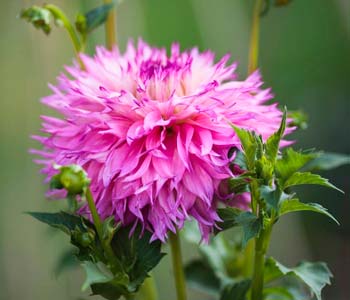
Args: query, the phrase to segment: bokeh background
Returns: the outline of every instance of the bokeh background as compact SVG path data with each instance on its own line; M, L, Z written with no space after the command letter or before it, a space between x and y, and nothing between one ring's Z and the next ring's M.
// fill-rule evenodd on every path
M49 203L44 199L45 187L27 148L38 146L28 137L38 132L40 125L39 115L49 112L39 102L39 98L49 93L47 82L54 82L63 65L70 64L74 53L65 32L55 27L49 38L16 17L21 8L44 1L0 0L0 218L0 300L75 300L79 298L83 274L79 271L71 270L57 277L54 272L58 260L68 242L67 238L48 229L22 213L31 210L40 211L56 209L57 204ZM267 16L262 19L260 66L267 86L272 86L277 100L290 109L303 109L310 117L308 130L297 133L294 137L298 141L296 148L314 148L350 154L350 0L294 0L289 6L279 9L272 7ZM200 49L212 49L220 56L228 52L240 63L239 72L242 79L246 74L252 0L125 0L118 10L118 32L121 49L125 47L127 39L142 37L151 44L168 47L172 41L179 41L184 49L198 44ZM287 265L292 265L302 259L326 260L335 276L332 287L325 288L324 300L350 300L350 236L349 167L342 167L324 174L345 191L345 195L322 188L309 188L303 191L304 200L319 202L328 207L342 223L340 228L321 216L310 214L293 215L282 220L274 232L270 253ZM171 278L170 258L168 255L154 273L159 283L160 300L176 299ZM96 0L52 0L62 7L72 19L78 11L85 11L103 2ZM104 33L102 28L93 33L89 52L93 52L93 43L103 43ZM185 244L185 259L194 255L194 249ZM206 299L204 295L191 292L191 299Z

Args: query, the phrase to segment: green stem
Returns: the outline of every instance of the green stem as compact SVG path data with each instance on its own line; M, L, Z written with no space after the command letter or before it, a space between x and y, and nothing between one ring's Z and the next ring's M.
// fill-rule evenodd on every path
M260 17L263 1L264 0L256 0L254 7L252 24L250 40L249 58L248 69L248 74L250 74L256 70L258 66L258 61L259 43L260 21Z
M158 296L155 281L153 276L151 275L146 279L141 287L140 291L139 295L140 294L142 300L157 300L158 298Z
M121 266L118 259L115 256L112 248L110 244L106 242L106 240L103 233L103 227L102 222L96 208L94 200L91 192L89 188L88 188L86 192L86 199L92 216L97 233L100 240L105 253L106 257L111 264L112 268L113 271L117 270L121 270Z
M112 50L113 48L117 43L116 21L116 10L114 7L109 13L107 19L105 23L106 47L107 46L108 49ZM105 5L106 4L108 4L112 3L113 0L104 0Z
M179 234L170 233L170 239L169 237L171 250L172 255L173 269L177 294L177 300L186 300L187 298L186 290L185 277L183 268L182 263L182 258L180 241Z
M242 271L242 275L246 277L251 277L253 270L253 266L254 248L254 240L250 240L247 244L245 249L244 250Z
M55 19L61 21L64 27L67 31L72 42L75 52L78 61L82 68L84 67L82 62L79 56L79 52L81 52L82 48L82 46L79 39L73 26L67 17L62 10L58 7L52 4L48 4L44 5L44 9L45 8L51 12Z
M254 267L251 291L251 300L262 300L263 298L264 279L265 257L267 251L269 246L272 231L273 221L271 220L267 226L261 231L259 236L255 240L255 246Z

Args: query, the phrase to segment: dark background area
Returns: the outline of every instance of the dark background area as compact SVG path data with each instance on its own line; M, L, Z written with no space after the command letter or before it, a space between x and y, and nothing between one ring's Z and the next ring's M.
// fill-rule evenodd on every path
M21 8L43 1L0 0L0 92L0 260L0 300L9 300L76 300L80 294L80 288L83 278L82 272L74 270L67 272L56 278L54 270L58 259L68 243L67 238L48 229L22 213L31 210L57 210L57 203L47 202L44 197L45 187L28 149L37 145L28 136L38 133L40 126L39 116L49 111L39 103L40 97L48 94L47 82L55 83L55 78L72 59L73 51L65 32L56 27L48 38L16 17ZM309 128L294 135L297 142L295 148L314 148L350 154L350 81L350 0L294 0L289 6L279 9L272 7L269 13L261 21L261 37L260 64L266 86L272 86L277 101L291 109L303 109L309 116ZM241 79L246 76L252 0L125 0L118 10L118 31L120 46L124 50L127 39L141 37L153 45L168 47L172 41L179 41L183 49L197 45L203 50L209 48L216 52L219 57L228 52L232 53L232 58L240 63L238 71ZM303 259L327 261L335 276L332 287L326 287L324 294L326 300L350 300L350 236L349 167L343 167L323 174L344 191L345 195L321 187L315 188L311 187L302 191L304 201L319 202L328 208L342 222L340 227L330 222L327 218L309 213L293 215L282 220L274 232L271 254L287 265L292 265ZM159 283L160 299L175 299L169 255L154 272ZM72 19L78 11L85 11L103 2L95 0L51 1L65 9ZM105 41L102 27L94 33L90 41L91 45ZM193 248L185 244L185 260L195 255ZM192 293L191 299L206 299L203 295Z

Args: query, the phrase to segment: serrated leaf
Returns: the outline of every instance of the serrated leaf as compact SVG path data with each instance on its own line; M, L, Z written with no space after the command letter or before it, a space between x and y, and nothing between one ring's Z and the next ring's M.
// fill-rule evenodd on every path
M276 210L274 211L278 211L279 207L280 199L281 201L282 192L280 189L276 188L272 188L268 186L264 185L261 185L259 188L261 197L265 200L269 208L272 208Z
M241 142L244 154L245 160L248 170L252 171L254 168L254 164L257 148L258 150L258 145L255 136L252 132L242 129L232 125L232 126Z
M251 281L249 280L242 280L242 281L234 283L225 287L221 295L220 300L244 300L246 299L246 295L250 287Z
M240 209L231 207L228 207L224 208L219 208L217 211L218 214L222 222L218 222L218 224L217 224L220 228L222 230L230 229L230 228L241 225L237 222L237 218L242 212Z
M108 282L112 280L114 276L113 275L107 267L107 266L102 263L103 262L94 263L90 261L85 261L82 265L86 273L86 279L83 285L82 286L82 290L84 291L92 285L98 283L103 283Z
M263 292L263 300L294 300L294 298L293 296L287 288L283 287L267 287L269 288L265 288Z
M303 167L309 162L319 155L316 153L306 153L298 152L292 149L293 148L288 148L282 153L282 158L277 160L275 167L277 174L279 178L282 178L282 180L286 180L294 173L299 170Z
M250 212L242 212L241 214L237 216L236 221L238 224L242 226L243 230L242 247L244 248L249 240L259 235L263 225L262 219L258 217Z
M185 270L186 280L191 287L200 291L204 291L213 296L218 296L221 284L220 285L220 280L216 275L212 268L211 268L201 260L198 259L193 261L186 265Z
M161 251L161 242L157 240L151 243L150 242L151 233L145 232L141 237L141 229L137 228L135 232L130 236L130 228L120 228L117 232L112 240L111 246L116 256L119 259L130 279L130 282L127 289L131 292L136 292L147 276L148 272L152 270L157 265L164 255Z
M83 232L86 231L86 226L93 226L88 220L84 219L80 216L79 216L64 212L55 213L33 212L29 212L27 213L36 219L53 227L61 230L70 235L72 231L76 230L77 228Z
M309 172L297 172L293 174L284 182L283 187L285 189L292 186L303 185L319 185L335 189L343 193L343 191L342 191L332 184L326 179L317 174L313 174Z
M329 170L345 165L350 165L350 155L345 154L333 153L329 153L325 152L327 153L321 153L315 158L308 163L303 170L306 171L318 171Z
M283 136L286 126L286 110L285 108L282 118L280 126L278 130L266 140L266 155L269 160L274 163L277 157L278 152L279 148L279 144Z
M321 262L312 263L308 262L301 262L298 266L294 268L290 268L286 267L270 257L266 260L265 275L268 276L267 271L274 273L274 279L276 279L286 275L290 275L295 276L305 284L309 287L310 291L315 295L318 300L321 300L321 291L327 284L330 285L330 278L333 276L325 263Z
M245 247L248 241L252 238L258 236L262 227L262 220L255 215L250 212L246 211L242 211L236 208L229 207L221 209L218 209L218 214L223 222L218 222L218 226L222 229L228 229L232 227L238 226L242 226L243 232L242 247Z
M280 206L280 216L281 216L288 213L300 211L310 211L320 213L326 215L339 225L339 223L335 217L331 214L329 213L327 209L316 203L303 203L301 202L297 199L290 199L292 200L287 200L282 202Z
M248 192L249 190L248 186L249 184L249 178L250 178L249 174L242 174L242 175L237 177L228 179L228 184L230 193L234 193L236 195L240 194L244 192Z

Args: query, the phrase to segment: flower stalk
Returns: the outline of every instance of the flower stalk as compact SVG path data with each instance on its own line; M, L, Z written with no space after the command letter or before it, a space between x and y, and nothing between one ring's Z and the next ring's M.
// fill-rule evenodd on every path
M170 239L169 237L171 250L172 255L173 269L175 279L175 283L177 294L177 300L186 300L187 298L185 279L185 277L182 263L182 259L181 248L180 239L178 234L170 233Z
M144 300L157 300L158 298L158 296L155 282L154 278L151 273L150 275L151 276L147 278L141 287L140 291L141 299Z
M272 231L273 221L271 220L262 230L257 238L255 238L255 247L254 266L254 270L252 282L251 295L251 300L259 300L263 299L264 277L265 260L265 256L269 246Z
M260 23L260 16L262 8L263 2L263 0L256 0L254 7L252 25L251 29L250 42L249 57L248 70L248 74L250 74L256 70L258 66L259 43Z
M82 69L84 69L84 65L79 55L79 54L82 50L84 48L82 44L81 44L78 36L72 24L69 20L68 18L60 8L55 5L51 4L45 4L44 8L50 11L55 18L55 19L60 21L65 29L66 29L71 40L75 51L75 54L80 65Z
M113 250L111 246L106 240L104 236L103 229L103 225L100 217L97 211L93 197L90 189L88 187L85 194L86 198L94 223L98 236L100 240L107 259L111 263L112 271L117 269L121 270L121 266L119 262L115 256Z
M117 16L116 15L116 10L114 7L109 13L107 19L105 23L105 29L106 41L106 45L109 50L112 50L113 48L117 43L116 21ZM104 0L104 3L107 4L111 4L112 2L112 0Z

